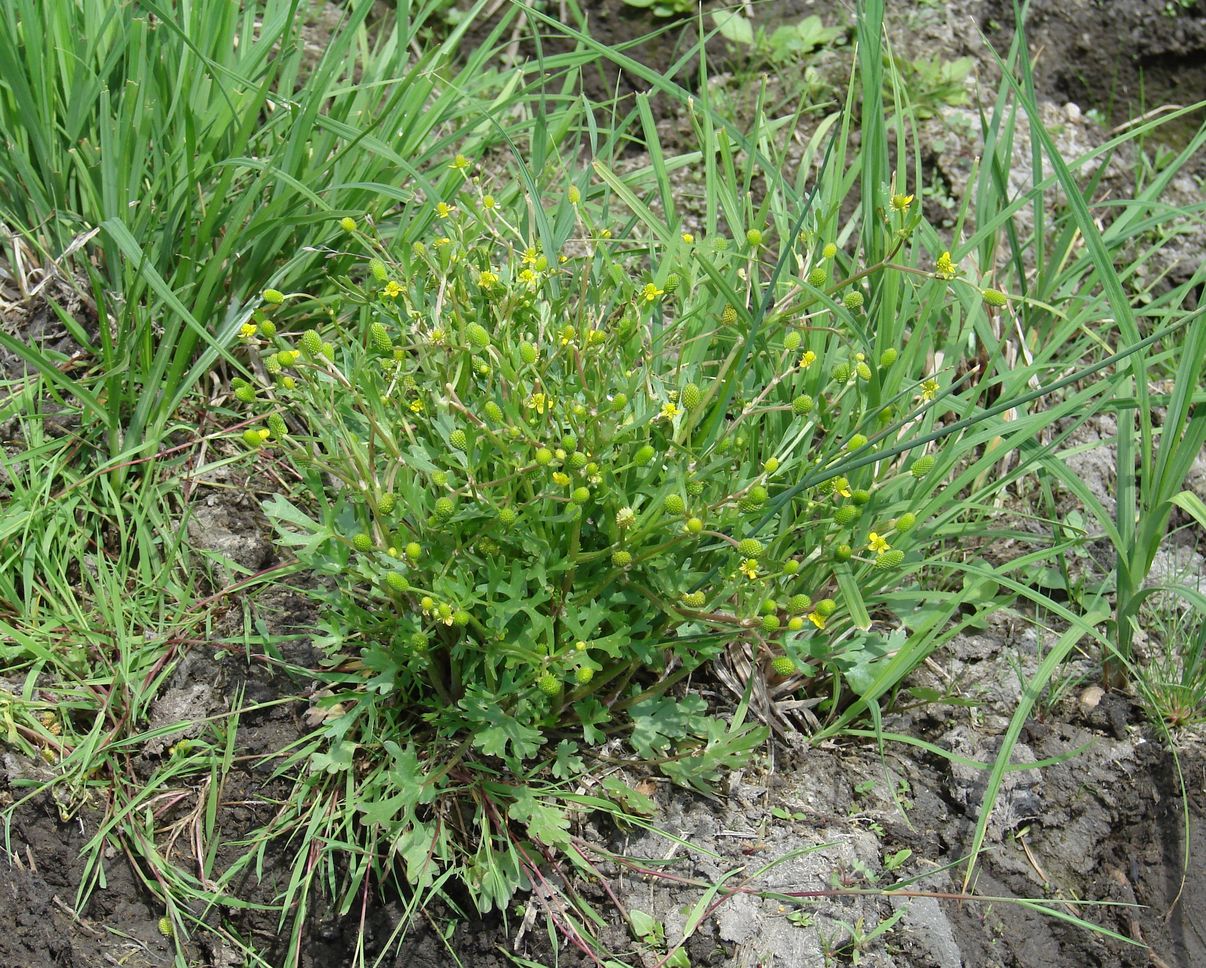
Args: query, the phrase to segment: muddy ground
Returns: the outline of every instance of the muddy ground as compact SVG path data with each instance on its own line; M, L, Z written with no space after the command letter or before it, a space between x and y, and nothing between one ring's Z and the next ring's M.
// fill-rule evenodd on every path
M1094 689L1095 668L1088 658L1070 665L1023 732L1014 762L1057 761L1038 770L1009 773L976 872L974 902L957 898L986 777L965 761L992 761L1025 683L1052 639L1005 613L974 634L960 637L915 674L910 685L945 698L893 713L883 725L964 758L956 761L915 746L842 742L814 748L779 745L730 782L721 800L706 799L636 775L623 778L650 790L662 809L656 823L697 850L662 836L621 831L590 817L579 818L583 838L627 854L671 861L676 881L605 868L622 909L653 917L671 943L682 937L689 913L718 878L739 890L724 896L686 942L692 966L802 966L855 963L899 967L1145 965L1193 968L1206 964L1206 762L1201 736L1180 736L1178 746L1187 797L1182 797L1170 752L1129 696ZM96 810L61 819L59 805L43 796L11 813L0 853L0 968L170 965L170 944L158 930L162 911L121 852L105 857L106 883L77 914L73 907L82 871L81 848L96 833ZM1206 97L1204 3L1166 15L1164 2L1047 0L1033 4L1030 35L1044 108L1066 137L1102 138L1083 112L1096 107L1116 122L1145 105ZM460 963L490 967L514 964L507 951L542 964L588 964L566 943L553 953L541 917L521 935L521 919L465 924L444 941L445 912L435 911L379 963L414 968ZM246 705L304 693L309 685L272 674L267 664L195 647L167 687L157 709L164 722L222 712L239 686ZM902 44L948 58L969 55L990 71L979 37L1007 37L1012 5L1004 0L956 0L946 5L889 4ZM197 546L257 570L275 561L253 487L233 478L237 499L198 487L191 511ZM226 968L243 964L221 929L258 943L268 964L279 964L285 950L274 915L229 908L206 916L219 933L198 932L188 945L190 964ZM218 821L230 842L262 825L287 788L247 762L229 780ZM348 966L358 920L339 921L315 900L300 947L306 966ZM248 713L240 723L240 754L274 753L303 733L305 702ZM650 31L650 19L615 2L590 5L595 35L615 44ZM606 939L626 961L656 965L664 954L636 939L603 891L587 886L592 902L615 921ZM305 596L284 589L253 605L274 632L304 628L313 615ZM289 874L288 845L270 849L262 881L246 876L237 887L242 899L271 902ZM0 767L0 806L24 793L23 783L47 777L46 768L4 752ZM388 895L375 903L364 921L367 948L380 951L402 909L402 900ZM1007 899L1047 899L1061 912L1103 925L1133 944L1090 932ZM955 193L964 153L956 136L930 162ZM789 0L761 8L786 21L816 11L831 22L834 5ZM629 52L656 65L671 62L678 40L672 33ZM1113 458L1084 461L1080 471L1106 498ZM754 890L813 894L798 906L757 897ZM37 335L25 321L47 317L23 311L5 315L4 325ZM597 94L613 94L617 80L602 67ZM134 768L151 773L162 750L147 751ZM303 639L287 657L301 665L313 660ZM895 926L863 944L859 939L899 913ZM908 892L886 897L880 889L908 880ZM1202 572L1199 543L1183 567ZM230 629L243 619L239 603L231 602Z

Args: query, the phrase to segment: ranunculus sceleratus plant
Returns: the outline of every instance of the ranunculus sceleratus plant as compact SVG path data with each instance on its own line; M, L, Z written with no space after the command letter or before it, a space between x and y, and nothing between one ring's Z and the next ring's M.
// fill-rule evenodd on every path
M757 746L762 730L709 718L705 701L679 684L726 647L750 647L759 676L825 695L842 672L848 634L866 618L862 595L891 583L916 533L910 499L935 460L931 454L897 455L821 481L776 508L775 497L802 477L867 451L871 436L935 394L936 381L891 373L899 355L891 348L872 359L841 321L863 312L861 291L825 293L836 247L800 241L799 309L768 322L756 362L734 376L745 334L736 307L720 302L709 284L682 284L701 245L737 291L747 291L763 233L751 229L740 244L684 236L673 263L661 265L588 222L576 187L558 204L572 207L584 246L550 253L509 221L492 197L467 178L462 195L437 207L433 233L395 253L346 218L347 239L367 249L363 273L342 282L342 305L320 305L304 292L270 291L242 334L260 380L234 386L254 418L243 436L250 447L277 450L301 470L314 495L307 512L277 496L266 507L303 565L332 578L324 619L327 667L344 672L326 698L325 745L308 760L315 778L388 772L375 797L392 801L370 821L387 825L415 883L457 865L483 908L505 901L523 874L488 883L486 871L517 842L512 827L553 848L567 837L562 812L533 801L524 777L570 778L583 770L583 753L615 738L676 781L703 787ZM435 803L447 792L472 805L467 814ZM903 219L911 200L904 199L890 217Z

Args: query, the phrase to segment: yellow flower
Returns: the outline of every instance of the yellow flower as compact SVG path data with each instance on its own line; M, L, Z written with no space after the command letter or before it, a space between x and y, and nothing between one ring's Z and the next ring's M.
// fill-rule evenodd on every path
M493 210L496 205L496 198L491 194L486 194L482 200L483 206L488 210Z
M802 369L807 369L816 361L816 352L809 350L802 355L798 365Z
M402 293L403 289L399 283L393 280L388 281L383 290L383 295L389 298L395 298Z
M695 241L693 234L688 232L684 232L681 236L683 242L689 245Z
M529 268L524 268L518 275L518 280L526 286L533 289L537 288L538 282L538 276Z
M562 472L559 471L552 474L553 482L560 486L568 486L571 482L570 476Z
M552 402L543 392L536 392L531 394L526 402L526 406L530 409L534 409L539 414L543 415L547 408L551 408Z
M850 498L852 495L849 485L848 479L844 477L838 477L835 491L840 497Z
M424 409L424 405L421 399L415 399L409 404L409 408L412 413L417 415L422 413Z
M672 420L682 412L675 403L668 401L662 405L660 417L670 420Z
M577 205L581 199L581 193L579 188L575 185L571 185L568 190L567 197L571 205Z
M250 339L254 337L258 331L258 328L256 324L248 322L242 325L239 332L240 338L246 339Z
M891 203L893 208L902 213L908 210L914 199L914 195L910 194L897 194L892 197Z
M890 546L886 539L874 532L871 532L868 537L868 550L874 553L882 553L890 550Z
M935 379L930 378L924 381L921 386L921 396L924 401L932 401L935 397L940 387L938 383Z
M433 243L436 248L441 248L451 243L451 239L446 236L442 236L435 239Z
M611 239L613 234L611 230L607 228L603 228L600 233L600 239L607 240Z
M525 250L522 256L522 264L531 266L536 264L539 257L539 252L535 247L529 246Z
M645 285L642 292L643 299L647 302L652 302L665 293L652 282Z
M745 559L742 563L739 569L747 579L753 581L758 577L757 567L758 563L756 559Z
M958 274L958 270L951 258L949 251L944 251L937 261L935 275L939 278L948 280L954 278Z
M479 275L479 286L483 289L489 289L496 285L499 281L499 276L494 272L490 270L483 270Z
M826 619L816 611L812 611L808 616L808 619L819 629L824 629L826 624Z
M462 154L458 153L452 162L449 167L454 170L463 171L469 169L471 165L470 161Z
M439 202L436 207L437 216L443 219L449 218L455 210L455 206L452 206L444 202Z

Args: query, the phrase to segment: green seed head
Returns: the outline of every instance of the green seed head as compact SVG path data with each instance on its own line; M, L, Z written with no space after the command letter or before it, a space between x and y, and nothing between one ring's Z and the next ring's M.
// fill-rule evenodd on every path
M619 568L626 568L632 564L633 557L631 553L625 550L618 550L613 553L611 558L613 566Z
M760 557L763 551L763 546L757 539L751 538L747 538L739 541L736 547L737 552L744 558L751 559L756 559Z
M486 417L493 423L501 423L503 419L503 413L501 407L494 401L492 400L485 403L483 410Z
M627 406L628 399L625 393L616 393L612 399L611 406L612 410L617 412L622 410Z
M615 519L617 527L623 530L630 528L635 522L636 518L635 513L631 507L622 507L616 512Z
M850 504L840 506L834 513L834 521L840 526L848 526L857 521L861 514L861 510L857 506Z
M906 512L898 517L895 522L895 530L899 533L905 533L912 529L916 523L916 517L914 513L910 512Z
M243 403L250 404L255 402L256 398L256 392L253 386L248 385L244 385L236 388L234 392L236 399Z
M914 477L921 478L927 475L934 465L935 459L933 455L923 455L915 460L911 466L911 472Z
M851 368L849 363L843 362L838 364L833 368L832 375L833 380L838 383L844 384L849 381L851 373Z
M260 333L266 338L270 339L276 336L277 332L276 324L270 320L266 319L259 322Z
M372 537L365 533L358 533L353 537L352 542L353 546L359 553L368 553L374 550L374 543Z
M864 489L859 489L852 492L851 499L852 503L858 506L864 506L869 503L871 496L871 492Z
M538 690L547 696L552 697L559 695L562 690L562 685L560 681L550 673L546 672L539 677L537 681Z
M799 616L792 616L787 623L787 628L791 631L800 631L804 626L804 619Z
M834 600L827 598L817 602L815 608L818 614L825 618L831 617L836 612L837 606Z
M468 446L468 441L466 433L463 429L458 428L453 430L450 434L449 439L451 446L459 450L466 450Z
M254 449L261 447L263 443L263 439L257 429L253 428L249 428L243 432L242 437L245 444Z
M789 576L797 574L799 571L801 566L799 561L795 559L787 559L783 564L783 573Z
M687 520L686 527L687 531L692 534L698 534L703 531L704 523L699 517L692 517Z
M812 602L810 596L803 594L796 594L789 598L787 604L787 611L792 614L804 614L811 608Z
M396 505L396 496L391 492L384 492L378 500L378 508L381 513L388 515L393 511Z
M284 294L273 288L263 290L262 297L264 302L273 305L280 305L284 300Z
M757 229L749 229L746 233L746 239L748 244L752 247L756 247L762 244L763 238L763 233Z
M1007 297L1001 292L995 289L988 288L982 291L982 297L985 303L991 307L997 308L1004 307L1008 301Z
M435 502L434 509L435 517L440 520L446 520L452 517L455 512L455 502L449 497L445 496L440 498Z
M384 263L379 259L375 258L370 260L369 265L370 273L377 282L385 282L388 276L388 270Z
M587 487L581 486L573 490L571 497L574 503L578 505L584 505L591 499L591 491Z
M553 452L546 447L540 447L535 453L535 460L538 465L543 466L548 466L553 461Z
M471 323L466 330L466 334L469 342L472 347L478 350L486 349L490 344L490 336L487 330L481 325L477 323Z
M847 450L852 451L857 450L867 444L868 439L865 435L859 434L854 434L849 440L846 447Z
M792 409L794 414L801 416L808 414L814 408L814 399L809 395L803 394L796 397L792 403Z
M889 569L897 567L904 561L904 552L899 549L892 549L878 555L876 559L875 566L880 569Z
M521 358L524 363L530 365L536 362L538 355L537 348L529 342L525 341L520 343L519 349Z
M664 507L667 513L677 516L685 513L685 503L682 497L677 494L668 494L664 500Z
M380 322L374 322L370 325L369 334L369 343L374 352L383 355L392 354L393 344L386 327Z
M779 630L781 624L779 618L775 615L769 614L762 617L761 624L761 628L763 632L768 634Z
M498 521L505 527L510 527L515 524L518 516L516 512L511 507L505 507L498 510Z
M849 544L839 544L834 550L834 559L839 562L844 562L849 561L853 554L853 550Z
M591 667L583 666L578 669L575 676L576 680L579 685L588 685L592 680L594 676L594 671Z
M731 305L726 305L721 312L720 321L722 325L729 326L735 325L738 320L738 313L735 307Z
M824 286L828 279L828 272L824 267L818 266L812 269L808 274L807 279L808 284L814 288L820 288Z
M865 381L871 380L872 375L872 371L870 367L867 363L861 361L856 364L855 370L859 378Z
M843 305L849 310L855 310L861 308L864 303L864 295L860 292L856 290L845 294L843 298Z
M397 593L402 593L409 589L409 581L399 572L390 571L385 574L384 579L387 588Z
M689 411L697 409L700 405L702 401L702 394L700 388L694 383L688 383L684 387L681 393L680 398L683 408Z
M771 667L772 671L777 678L787 678L795 674L797 670L795 663L789 656L779 656L772 660Z
M887 368L893 365L896 361L898 357L898 351L894 348L888 348L883 351L880 358L879 365L883 368Z
M320 335L316 330L311 329L304 332L299 340L299 345L306 354L311 357L318 357L322 355L323 347L323 342Z
M283 371L283 366L281 362L279 354L271 354L264 359L264 364L266 372L271 376L279 376Z
M646 444L638 449L634 457L635 461L638 465L647 465L654 457L656 452L652 445Z
M779 609L778 603L774 599L767 598L762 601L759 608L760 615L764 615L776 613Z
M411 542L406 545L405 550L406 557L413 562L418 561L422 555L422 548L420 544L416 542Z
M682 596L682 603L689 608L696 609L702 608L706 603L706 595L700 590L695 592L687 593Z
M773 474L778 470L780 463L777 458L772 457L763 462L763 471L769 475Z
M581 451L575 451L570 455L568 463L571 469L577 471L584 470L589 462L586 454Z
M799 347L802 341L802 337L800 332L796 330L791 330L785 335L784 342L784 349L790 353L794 353Z
M282 416L277 413L273 413L268 416L266 423L273 439L280 440L287 436L287 426Z

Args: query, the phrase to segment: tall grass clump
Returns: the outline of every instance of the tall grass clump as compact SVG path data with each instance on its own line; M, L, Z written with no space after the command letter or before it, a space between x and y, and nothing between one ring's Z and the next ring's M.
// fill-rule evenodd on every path
M317 58L308 54L300 0L169 5L147 0L118 4L89 0L52 3L17 0L0 13L0 218L64 275L78 279L97 322L71 322L71 333L95 365L83 375L65 375L43 352L7 335L0 338L101 430L108 455L151 453L179 406L218 361L232 361L227 349L250 312L247 302L283 264L303 276L326 261L339 238L331 216L383 214L400 203L422 210L450 176L429 163L445 154L450 133L475 144L500 138L499 127L478 125L487 104L501 117L506 111L480 52L453 61L465 26L417 54L411 42L443 2L406 5L386 23L369 25L370 2L353 3ZM496 29L505 30L513 14L506 13Z

